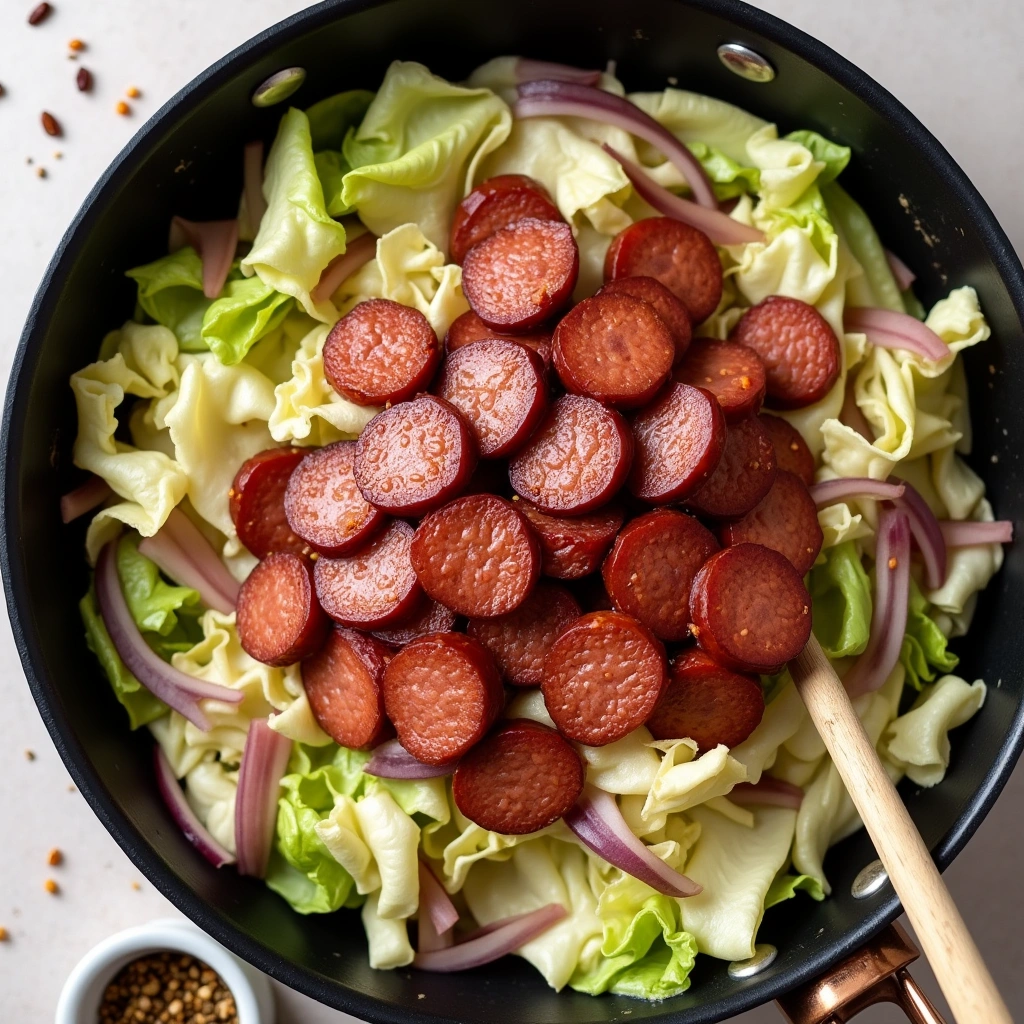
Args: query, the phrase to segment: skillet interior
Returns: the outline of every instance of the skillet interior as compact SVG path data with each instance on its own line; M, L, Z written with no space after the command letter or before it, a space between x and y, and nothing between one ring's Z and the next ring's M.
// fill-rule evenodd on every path
M3 569L16 640L41 713L77 784L112 834L159 889L214 936L268 973L318 999L372 1021L491 1021L509 1016L536 1022L595 1022L615 1019L713 1022L740 1012L813 975L863 941L898 910L889 888L861 904L849 897L850 881L875 854L862 832L835 848L826 864L836 895L821 905L798 899L770 912L760 935L781 950L774 966L753 980L733 983L721 965L702 957L690 992L662 1005L550 992L530 967L513 959L464 975L438 976L369 970L362 930L353 916L299 917L260 884L208 867L170 822L152 784L148 735L131 735L83 638L75 602L87 586L79 529L60 528L57 499L75 481L69 457L76 425L67 376L94 358L102 335L131 314L134 293L122 270L157 256L172 212L202 220L233 211L241 185L240 146L258 135L270 142L283 107L259 112L247 102L251 88L282 66L303 65L310 77L293 101L302 106L342 88L375 86L392 58L418 59L455 80L492 55L517 52L592 67L616 58L621 78L633 89L663 88L667 80L732 101L789 129L810 127L853 147L854 157L843 181L870 213L884 240L919 273L918 292L927 307L954 284L972 284L979 293L995 339L966 356L974 413L974 464L1000 517L1021 520L1024 506L1021 465L1011 448L1024 429L1024 409L1010 387L1024 377L1024 352L1018 347L1024 302L1022 269L987 207L938 143L886 92L826 47L760 11L732 2L656 0L526 0L500 7L461 0L332 0L295 17L251 41L192 83L148 122L95 188L64 240L34 301L8 392L2 437L4 476ZM1004 568L982 598L969 643L958 643L965 678L985 677L992 686L984 711L956 734L953 764L944 784L932 791L901 788L922 833L944 867L963 847L1003 785L1020 751L1022 732L1019 611L1024 595L1024 554L1010 547ZM772 59L779 76L767 86L745 82L721 68L714 49L728 40L745 42Z

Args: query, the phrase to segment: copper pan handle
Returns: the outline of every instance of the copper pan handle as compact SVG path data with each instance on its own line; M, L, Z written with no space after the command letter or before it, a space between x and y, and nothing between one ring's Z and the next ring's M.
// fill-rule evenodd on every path
M891 1002L901 1007L912 1024L947 1024L909 973L908 966L921 955L904 930L896 924L888 927L871 942L810 983L780 998L777 1005L789 1024L845 1024L869 1006L882 1002Z

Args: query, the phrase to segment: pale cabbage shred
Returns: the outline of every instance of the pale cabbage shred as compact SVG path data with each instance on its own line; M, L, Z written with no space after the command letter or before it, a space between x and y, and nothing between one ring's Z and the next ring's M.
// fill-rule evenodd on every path
M121 500L95 515L87 536L90 561L124 525L150 537L183 499L241 580L255 562L237 542L226 504L231 477L245 459L274 444L318 445L356 436L376 410L357 407L334 393L323 376L322 347L331 322L365 297L384 296L422 310L440 337L466 307L459 266L446 263L443 249L454 204L477 182L496 173L527 173L546 185L577 235L581 253L580 297L596 289L608 240L636 218L652 215L599 144L607 140L668 187L685 185L675 168L621 130L574 117L513 121L504 100L511 98L512 60L504 57L476 70L467 89L444 82L412 62L392 65L362 125L343 145L351 171L342 196L379 237L376 258L342 284L330 301L313 302L309 294L325 265L344 249L346 229L325 215L304 113L289 111L267 161L267 212L242 270L297 298L300 308L233 367L211 354L182 353L171 330L129 322L103 340L100 360L72 376L80 423L74 462L106 479ZM561 822L533 837L490 834L464 818L437 781L399 805L383 786L370 784L357 800L343 794L316 828L317 838L351 876L360 896L373 967L401 967L414 955L403 923L418 910L417 851L421 849L480 925L557 900L570 912L560 924L519 950L552 984L660 998L684 990L696 951L731 960L750 957L770 888L790 868L829 891L822 864L828 846L861 827L857 814L789 679L775 689L761 724L743 745L698 753L689 739L655 743L645 728L608 747L584 749L590 783L617 795L629 826L666 860L704 885L701 896L672 902L581 848ZM868 345L864 336L843 332L843 303L891 305L900 301L889 279L874 289L852 252L862 242L799 203L815 196L825 164L800 142L778 139L775 127L720 101L672 88L630 97L687 143L702 143L760 174L759 202L742 195L731 216L766 230L767 242L724 247L725 297L701 333L725 337L744 308L775 292L815 304L843 340L843 373L830 394L811 407L785 414L821 460L818 478L898 474L914 482L940 518L992 519L982 483L961 459L971 442L964 375L956 353L990 335L972 288L957 288L928 313L927 323L950 347L951 358L938 364ZM177 669L246 692L241 705L211 705L212 730L204 734L172 711L150 726L199 815L218 840L232 850L235 776L250 719L265 715L284 736L315 747L330 743L311 715L297 665L281 670L256 663L239 646L234 618L210 610L200 620L205 640L172 660ZM911 711L898 714L905 668L899 664L882 690L857 700L857 710L894 781L905 774L923 787L941 782L950 758L949 732L983 706L986 685L947 675L924 688ZM978 595L1002 562L1000 546L951 550L948 580L929 594L930 613L946 637L967 631ZM821 510L826 550L847 540L870 556L877 509L872 501L853 501ZM801 811L741 809L727 799L734 784L757 781L765 770L807 789ZM857 404L878 437L871 443L837 419L850 377ZM521 694L508 713L550 722L538 690ZM114 439L117 411L127 394L139 398L129 425L133 445ZM654 928L666 951L647 957L638 933ZM621 84L606 74L603 87L622 94Z

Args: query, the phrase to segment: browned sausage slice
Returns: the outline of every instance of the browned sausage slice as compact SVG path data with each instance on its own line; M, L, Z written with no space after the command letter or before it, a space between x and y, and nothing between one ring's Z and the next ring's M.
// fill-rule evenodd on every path
M428 598L424 595L411 615L392 627L374 630L373 635L384 643L394 647L402 647L418 637L430 633L439 633L453 631L457 616L452 610Z
M729 426L722 456L715 471L705 484L686 499L688 507L712 518L731 519L742 517L761 501L774 483L777 470L773 445L767 432L755 416Z
M506 614L519 607L533 588L540 571L539 544L526 520L512 503L493 495L477 494L457 499L423 520L414 534L410 552L412 563L423 588L430 597L458 613L472 617L488 618Z
M474 311L470 310L455 318L446 334L445 345L446 351L450 353L464 346L477 341L496 338L524 345L539 355L546 369L550 366L552 332L541 327L528 332L512 335L496 330L486 325Z
M553 644L544 663L542 689L547 709L559 731L570 739L593 746L601 746L618 740L644 723L652 712L661 696L667 681L664 649L658 640L636 619L618 612L599 611L585 614L568 627Z
M453 405L432 395L423 395L380 412L368 423L357 441L353 471L356 482L365 499L378 508L399 515L420 515L436 508L462 491L472 474L477 462L476 442L469 424Z
M722 744L732 749L750 736L762 719L765 705L762 688L757 677L733 672L716 662L702 650L691 648L678 656L670 667L668 688L646 725L656 739L667 740L687 738L696 742L701 753Z
M717 398L722 407L727 422L732 423L758 412L764 400L766 383L764 365L754 351L736 342L707 339L696 339L686 358L674 375L675 380L707 389Z
M608 592L617 609L636 618L662 641L681 641L689 636L689 596L694 576L707 559L720 548L709 530L691 516L672 510L658 510L634 519L622 530L603 565L602 574Z
M357 486L353 471L356 443L349 441L343 441L309 452L293 470L285 493L284 504L287 521L293 532L318 553L329 556L340 556L353 551L377 533L385 524L387 517L364 499Z
M567 390L622 408L635 408L646 404L668 379L674 359L675 343L666 325L650 304L626 294L602 294L581 300L556 326L553 337L552 362Z
M637 448L628 486L634 495L654 505L677 501L699 490L716 470L726 448L727 432L724 414L713 395L701 388L675 382L650 406L639 413L633 421L633 434Z
M526 175L509 174L490 178L475 188L461 201L454 214L450 236L449 257L453 263L461 264L470 249L499 230L526 218L561 221L561 214L542 185Z
M664 285L653 277L637 276L617 278L606 283L596 294L626 294L642 300L650 304L668 327L675 343L674 363L678 365L686 355L692 339L692 327L690 315L685 305Z
M506 615L490 619L470 619L467 633L478 640L490 651L505 679L516 686L537 686L541 685L544 660L552 644L565 628L580 615L580 607L567 590L557 585L541 582L516 610Z
M324 641L328 623L315 594L311 570L305 558L290 552L271 552L255 567L240 589L237 604L237 630L242 648L254 659L268 665L283 666L293 664L317 650Z
M616 236L606 254L604 273L606 281L635 276L650 276L661 282L685 305L694 323L701 323L716 310L722 295L723 274L720 260L713 244L703 232L680 221L664 217L655 217L637 221Z
M782 409L798 408L820 401L831 389L841 373L841 351L839 341L830 325L814 307L798 299L773 294L747 311L732 330L731 339L751 347L760 357L765 366L769 404Z
M447 356L435 389L437 393L460 411L474 432L480 454L484 458L506 457L525 444L547 409L547 387L542 359L525 346L498 339L487 339L461 348Z
M503 724L462 759L454 774L452 788L454 801L462 814L482 828L505 835L523 835L538 831L552 824L570 810L582 793L585 777L584 765L577 751L554 730L530 720L514 719Z
M814 564L823 543L823 535L818 519L816 506L806 487L798 477L784 470L779 470L773 485L763 500L741 520L723 526L720 531L721 542L726 546L744 543L759 544L773 549L786 556L801 576L805 575Z
M344 625L368 630L381 628L399 622L416 609L422 594L410 557L413 528L405 522L397 521L391 523L383 532L355 553L338 558L321 557L315 562L314 576L317 594L324 609L334 620Z
M811 600L800 576L786 557L762 545L743 543L720 551L708 560L695 577L690 599L690 612L694 634L699 645L718 662L739 672L773 674L804 649L811 632Z
M548 515L527 502L518 502L517 506L529 522L540 542L542 558L541 572L547 576L568 580L577 579L596 571L624 521L624 510L618 505L608 506L588 515L569 517Z
M302 663L303 685L314 717L323 730L340 745L352 749L362 749L378 744L390 731L390 725L386 719L381 685L384 671L392 653L387 646L373 638L349 629L333 628L322 650Z
M527 218L497 232L470 250L463 262L463 289L471 307L485 323L500 330L524 332L548 319L569 301L578 276L579 252L570 227L565 223Z
M762 413L759 418L771 438L775 452L776 460L779 470L785 470L794 474L809 488L814 482L815 474L815 459L801 434L783 418Z
M523 498L550 514L579 515L600 507L610 501L623 485L633 459L633 438L628 425L621 415L592 399L566 394L554 402L547 416L530 441L511 461L509 474L512 487Z
M259 453L246 461L238 470L229 493L229 511L240 541L255 557L262 558L274 551L290 551L301 555L309 550L305 541L295 535L288 523L284 503L286 491L292 472L307 454L307 450L295 448L273 448Z
M476 640L459 633L426 634L411 642L394 657L385 669L383 680L385 707L403 747L416 758L428 764L447 764L459 758L483 737L500 713L505 698L499 674L491 656Z
M430 323L420 311L388 299L370 299L358 304L331 329L323 348L324 374L335 391L356 404L365 406L399 402L428 387L440 361L440 345Z

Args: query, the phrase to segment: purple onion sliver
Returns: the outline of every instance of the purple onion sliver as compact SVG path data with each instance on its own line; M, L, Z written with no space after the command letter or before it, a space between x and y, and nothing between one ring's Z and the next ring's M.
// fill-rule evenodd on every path
M289 739L271 729L266 719L253 719L250 723L239 769L235 809L235 835L238 869L241 874L261 878L265 875L275 829L280 781L286 770L292 745Z
M869 498L876 500L896 500L904 495L904 483L892 483L871 478L845 477L813 484L808 491L817 507L821 508L851 499Z
M910 528L914 539L921 553L925 565L927 586L931 589L938 589L945 582L947 571L947 559L946 544L937 519L925 500L912 485L893 477L894 482L903 483L905 489L903 496L895 501L896 506L904 510L908 515Z
M154 748L154 763L158 789L170 813L186 838L213 866L220 867L226 864L234 863L235 857L212 836L195 814L188 802L183 789L179 784L167 759L158 743Z
M698 204L712 210L719 208L712 184L702 166L685 145L649 115L627 99L591 86L551 80L523 82L518 88L519 98L512 108L514 116L520 118L548 116L577 116L610 124L638 137L657 147L684 176Z
M377 777L404 780L419 780L444 777L452 774L456 766L456 762L440 766L428 764L417 759L402 747L398 739L391 739L375 748L368 763L364 767L363 772Z
M246 213L248 221L249 234L255 237L267 207L262 188L263 184L263 141L250 142L244 147L243 164L243 193L245 197Z
M237 247L239 227L237 218L229 220L195 222L176 216L172 220L170 232L169 249L173 251L181 246L177 243L183 239L199 254L202 264L202 280L204 297L215 300L222 291L231 267Z
M1013 538L1013 521L996 521L992 522L972 521L955 521L946 520L937 522L947 547L955 548L997 543L1002 544L1012 543Z
M451 936L451 932L459 918L459 914L446 891L429 866L421 860L418 865L420 900L419 906L420 934L422 941L424 930L424 921L429 921L428 937L432 940ZM420 952L426 952L421 945Z
M517 83L539 80L553 80L571 82L587 86L598 86L602 76L602 71L581 69L563 64L519 57L515 65L515 78Z
M549 904L536 910L497 922L471 935L461 942L440 950L417 954L412 962L414 966L427 971L445 973L466 970L489 963L517 950L567 916L565 908L559 904Z
M96 566L95 587L99 610L116 650L130 672L155 696L182 715L202 731L209 731L210 722L198 703L207 699L238 705L244 698L243 692L205 681L179 671L159 657L146 643L132 617L121 589L116 563L116 544L115 540L108 543L101 552Z
M757 784L745 783L736 784L726 797L739 806L775 806L799 810L804 797L803 789L787 782L763 775Z
M902 292L906 291L913 283L916 279L914 272L894 253L886 249L885 254L888 264L899 289Z
M199 593L202 604L224 614L229 614L234 610L234 606L198 572L194 564L181 550L163 529L153 536L142 540L139 545L139 552L156 564L161 571L177 583L195 590Z
M317 284L311 292L311 299L316 303L328 301L340 285L364 265L376 256L377 236L367 232L349 243L345 252L335 258L325 267Z
M907 314L886 309L869 307L847 307L844 313L844 325L846 330L865 334L873 345L884 348L909 350L936 362L951 356L951 351L942 339L922 322Z
M696 895L702 891L701 886L672 868L658 857L629 829L613 796L588 785L578 802L563 818L564 822L583 844L609 863L650 886L662 894L678 898Z
M71 522L95 508L112 496L114 492L102 477L92 475L85 483L62 496L60 500L60 504L62 521L66 524Z
M198 527L179 507L171 511L160 532L166 532L183 554L193 565L199 574L205 578L210 586L220 594L227 605L226 615L235 609L240 585L230 573L217 552Z

